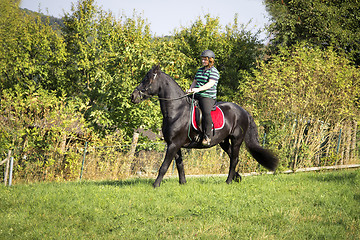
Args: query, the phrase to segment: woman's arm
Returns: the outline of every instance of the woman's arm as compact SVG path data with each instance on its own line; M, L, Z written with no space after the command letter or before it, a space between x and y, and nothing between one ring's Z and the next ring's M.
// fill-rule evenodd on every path
M197 83L198 82L194 79L190 87L190 89L196 88L195 87Z
M194 79L190 87L186 92L189 93L193 92L193 90L195 87L197 83L198 82Z
M212 79L210 79L209 82L208 82L204 85L198 88L191 88L189 89L193 91L191 92L198 92L210 89L212 87L215 85L216 81Z

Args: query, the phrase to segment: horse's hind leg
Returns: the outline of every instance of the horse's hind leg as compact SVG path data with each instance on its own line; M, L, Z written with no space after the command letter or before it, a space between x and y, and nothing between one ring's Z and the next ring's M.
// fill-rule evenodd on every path
M241 183L242 179L241 175L237 172L235 172L235 174L233 178L234 181L239 183L240 181Z
M224 141L220 143L221 148L227 153L230 158L231 156L231 146L229 140L229 138L225 138L227 139L224 139Z
M222 142L221 141L220 145L224 151L228 154L229 157L231 162L232 162L232 147L229 141L229 138L227 138ZM241 175L240 177L239 173L235 172L235 173L232 179L233 180L237 182L240 182L241 180ZM235 167L236 169L236 165L235 163Z
M232 181L233 180L240 182L238 181L242 179L241 178L240 176L235 170L239 160L239 153L240 147L242 143L243 139L241 138L242 139L232 140L230 147L229 153L230 159L230 164L228 177L226 181L226 183L230 184Z
M181 148L177 153L175 157L176 164L179 176L179 182L180 184L184 184L186 183L184 167L183 162L181 150Z

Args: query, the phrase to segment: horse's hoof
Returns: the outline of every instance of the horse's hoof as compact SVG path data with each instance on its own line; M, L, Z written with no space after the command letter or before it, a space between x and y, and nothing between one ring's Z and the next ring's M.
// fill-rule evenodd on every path
M243 180L242 179L240 175L234 178L235 183L236 182L239 183Z
M233 180L238 183L242 181L242 178L239 173L236 172L234 177Z
M186 184L186 180L184 181L179 181L179 184L182 185Z

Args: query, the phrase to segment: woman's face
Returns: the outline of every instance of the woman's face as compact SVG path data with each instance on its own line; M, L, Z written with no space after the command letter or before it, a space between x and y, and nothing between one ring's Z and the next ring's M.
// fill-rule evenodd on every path
M206 67L209 65L209 61L207 57L202 57L202 65Z

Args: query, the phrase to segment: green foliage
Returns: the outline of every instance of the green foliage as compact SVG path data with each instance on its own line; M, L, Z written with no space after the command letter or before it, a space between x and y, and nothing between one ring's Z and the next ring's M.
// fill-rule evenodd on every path
M325 121L330 121L335 122L347 118L358 119L359 113L355 103L360 90L360 73L359 69L351 65L350 61L344 57L335 53L332 49L322 50L317 47L312 47L306 44L300 44L289 48L280 48L279 54L272 57L269 62L262 61L254 72L254 76L248 76L246 85L242 86L245 92L245 97L249 99L250 103L254 108L253 112L257 111L261 111L263 121L267 121L272 119L276 119L275 115L285 115L290 112L316 118Z
M279 149L281 155L299 166L312 165L304 159L314 157L317 147L311 147L305 143L310 141L299 134L308 126L301 121L293 128L295 119L311 119L312 133L319 136L317 142L327 134L337 134L343 119L359 121L359 71L347 59L357 59L358 47L358 20L353 1L338 2L313 0L309 2L290 1L267 1L267 7L274 21L271 29L277 31L271 44L278 48L277 55L267 56L271 61L256 61L263 58L263 46L258 39L258 33L252 34L245 25L239 24L237 16L226 26L221 26L218 19L207 15L198 18L188 27L183 27L171 37L157 38L151 35L149 23L135 12L131 17L123 16L118 19L110 12L106 12L96 5L94 0L78 0L60 21L61 27L51 25L52 19L32 12L20 11L18 1L2 0L0 4L0 112L1 124L0 147L3 155L10 148L22 149L16 153L20 163L17 172L23 176L37 174L33 179L72 179L78 175L85 140L89 140L89 148L104 147L94 158L99 167L93 172L117 174L116 168L129 171L129 166L133 163L116 150L104 149L110 145L124 146L130 143L134 130L139 128L148 129L158 133L161 123L161 115L157 98L153 98L136 105L130 102L131 93L152 66L159 63L163 71L176 80L184 90L188 88L200 63L199 56L204 49L212 49L216 54L216 66L220 72L221 78L218 86L219 100L234 101L246 106L268 129L260 128L260 135L267 133L266 144ZM246 160L241 169L256 169L256 163ZM322 129L313 119L332 124L331 129ZM326 158L333 163L338 162L339 157L330 151ZM289 48L280 45L290 45L305 38L307 43ZM326 50L309 44L332 46ZM140 143L149 141L144 137L139 138ZM323 165L323 160L319 158L316 164Z
M242 26L238 26L236 17L234 25L230 25L223 29L219 24L219 19L213 19L209 15L205 16L205 25L200 18L188 29L184 28L172 38L168 39L155 38L151 36L148 23L135 13L132 17L124 16L116 20L111 12L106 12L97 7L94 0L79 0L64 17L60 34L49 26L50 18L46 24L36 14L23 15L15 4L6 4L7 10L2 23L7 32L3 31L0 39L4 41L0 49L3 56L0 68L2 89L12 88L18 83L20 92L34 84L44 89L55 91L58 96L64 95L77 101L76 110L82 113L86 120L103 136L120 129L125 133L125 140L130 141L134 130L140 127L156 131L160 128L161 118L157 99L148 100L138 105L131 104L129 96L148 70L155 64L160 63L163 71L175 79L184 89L188 88L199 62L199 54L205 49L210 48L216 51L219 69L223 77L219 87L219 93L225 100L231 100L235 94L233 90L243 78L243 73L247 71L254 65L258 52L259 42ZM6 34L13 36L7 39Z
M107 70L114 80L106 86L105 91L107 92L106 97L106 102L109 112L109 117L114 123L118 127L125 130L126 134L130 140L134 130L140 127L156 129L160 126L160 112L157 103L149 100L137 105L133 105L130 101L130 95L135 88L140 82L147 72L156 62L152 55L154 46L149 32L149 28L145 21L139 16L134 15L133 18L127 18L123 19L122 24L116 26L115 38L113 42L114 55L110 60Z
M360 16L359 18L360 5L358 0L349 0L345 1L331 0L324 1L322 0L311 0L307 1L297 0L266 0L265 2L267 11L269 12L272 22L269 29L273 37L271 41L273 46L285 45L289 46L299 41L307 41L312 44L323 47L333 46L336 51L345 51L349 57L353 59L358 66L360 63L360 43L358 39L360 38L360 31L358 26L360 25Z
M161 67L162 71L166 73L176 80L180 86L184 89L188 89L189 85L189 79L188 77L192 70L188 68L189 64L192 60L191 56L188 56L182 52L178 48L178 44L175 40L171 39L169 40L158 38L155 43L154 56L156 60L155 61L159 63Z
M174 77L180 75L186 60L181 53L173 48L173 43L155 39L151 37L148 23L135 13L132 18L122 17L118 22L110 13L106 13L95 6L93 1L79 1L77 7L73 7L71 14L67 14L64 19L64 37L69 55L68 62L70 67L67 72L69 82L68 93L79 96L88 107L85 113L86 119L92 123L96 128L106 132L121 128L125 133L129 141L134 130L140 127L158 131L161 121L160 112L157 102L149 100L137 105L131 104L129 97L136 86L151 67L160 62L164 71Z
M236 97L243 94L242 92L233 91L238 90L240 85L245 81L247 75L251 74L251 70L256 67L257 60L261 59L263 54L263 46L260 41L259 38L260 31L254 34L247 30L246 31L247 26L238 24L237 15L234 19L234 23L226 26L226 40L229 44L229 48L228 53L219 59L219 65L221 72L221 81L219 87L219 93L222 100L229 101L235 101Z
M244 93L243 99L247 108L266 128L267 137L270 141L268 146L276 150L283 160L284 167L289 167L288 163L293 161L293 168L300 162L301 158L307 161L315 161L310 164L305 162L303 166L316 165L318 160L313 159L323 147L329 155L329 148L335 149L334 145L321 146L327 137L330 141L326 143L335 142L339 129L338 124L345 125L345 121L354 120L359 121L359 109L356 103L356 98L359 94L359 86L360 72L358 68L354 67L348 59L335 53L332 49L322 50L317 47L311 47L305 44L299 44L289 48L280 48L279 54L273 57L267 62L259 62L259 67L254 70L254 76L248 76L246 84L241 86ZM306 136L305 131L309 131Z
M30 87L25 91L18 86L14 86L14 90L6 90L2 92L0 109L1 113L0 134L0 151L5 154L9 148L13 150L12 156L17 160L15 166L15 177L29 181L42 179L47 180L53 180L59 178L63 178L70 179L78 175L78 167L79 161L74 162L72 147L79 143L83 146L83 140L90 138L91 132L87 126L82 115L78 112L74 111L76 103L63 97L58 98L54 93L46 90Z
M232 101L236 93L234 91L244 79L244 73L249 71L256 65L256 60L261 54L260 50L262 46L258 38L258 33L254 35L246 30L246 25L239 25L236 15L233 24L229 24L224 29L219 23L219 18L213 18L209 15L205 15L203 20L200 18L196 21L188 28L184 28L175 34L174 38L177 43L177 48L183 53L190 58L187 65L188 71L184 73L191 83L197 68L199 67L200 59L200 55L204 50L209 49L214 50L216 57L215 65L220 72L221 78L218 88L218 94L220 99L226 101Z
M65 47L61 38L49 25L42 22L39 17L35 17L23 14L14 3L15 1L9 1L5 0L0 3L6 5L2 9L0 28L0 55L2 56L0 60L0 67L1 89L12 88L15 84L25 87L34 83L42 88L52 90L61 90L64 77Z

